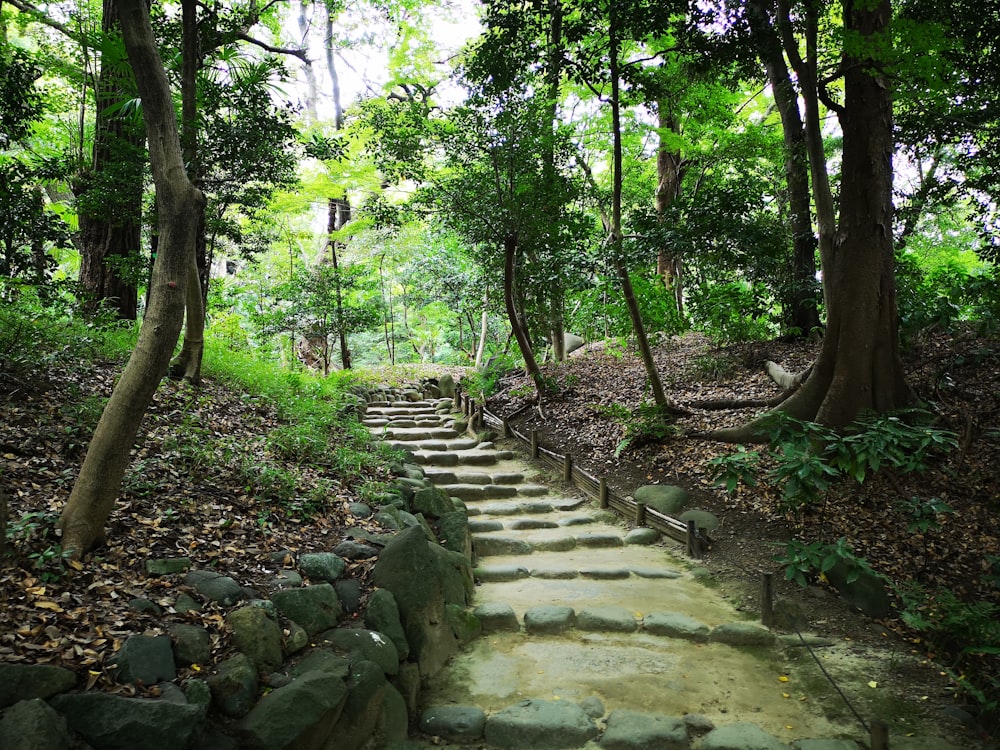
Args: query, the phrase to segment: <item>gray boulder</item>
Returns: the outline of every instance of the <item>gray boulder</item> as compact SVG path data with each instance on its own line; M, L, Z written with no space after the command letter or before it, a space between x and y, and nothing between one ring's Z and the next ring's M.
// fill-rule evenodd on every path
M287 685L271 692L256 704L253 709L240 723L241 733L248 735L249 745L267 750L320 750L326 746L342 713L347 696L347 687L341 678L330 672L319 670L302 675Z
M4 711L0 720L0 746L6 750L64 750L72 745L65 719L39 697L18 702Z
M484 736L487 743L498 747L519 750L530 747L536 750L559 750L581 747L598 735L599 730L581 706L567 702L536 700L525 700L513 706L508 707L487 718L484 730Z
M385 589L376 589L370 596L365 615L365 624L370 629L382 633L391 640L396 648L399 659L404 661L409 655L409 646L400 618L398 606L392 593Z
M827 579L846 601L873 619L881 619L887 617L892 609L892 602L885 583L885 579L875 573L862 569L853 569L858 578L849 582L852 570L843 561L839 561L825 574Z
M409 721L407 704L401 693L390 683L385 689L382 700L382 706L375 730L376 745L382 747L405 741L408 735Z
M326 552L324 553L306 553L300 557L298 566L301 571L311 579L333 583L346 571L346 563L344 559L332 553Z
M173 650L175 661L186 666L193 664L205 664L211 662L211 638L209 633L205 628L196 625L181 623L171 623L168 627L168 632L173 644Z
M680 613L647 613L643 619L643 629L654 635L676 638L697 642L707 641L710 629L707 625L687 615Z
M399 533L387 544L374 567L373 580L376 585L391 592L396 600L406 639L410 647L410 658L418 663L421 675L427 677L438 672L457 650L458 642L451 631L445 612L445 586L443 580L447 574L441 559L419 528L410 528Z
M368 661L378 664L386 675L397 675L399 668L399 658L398 653L391 639L376 631L353 628L338 628L326 631L317 636L316 643L328 643L335 650L349 655L351 662Z
M722 643L732 646L773 646L777 637L769 630L753 623L745 622L730 623L720 624L712 629L708 637L709 642L716 643Z
M606 750L644 750L655 747L659 750L688 750L689 745L687 728L683 720L679 718L647 714L631 710L615 709L608 717L606 730L600 740L600 746Z
M226 618L226 622L231 632L233 645L253 662L259 673L271 672L278 668L283 661L282 634L281 630L262 608L249 606L232 611Z
M232 717L242 717L250 711L256 701L258 672L252 662L245 654L238 653L232 657L218 664L215 672L206 679L214 704L222 714Z
M176 678L176 672L171 639L168 635L154 636L134 635L127 638L119 652L114 656L113 663L117 668L117 680L124 682L139 682L146 685L151 685L161 681L170 681Z
M564 632L574 626L575 620L575 612L571 607L558 605L538 605L527 610L524 616L525 631L532 634L556 634Z
M104 693L85 693L55 696L49 704L64 716L70 729L79 734L92 746L104 750L136 750L140 748L155 748L159 750L183 750L204 723L204 707L162 700L135 699Z
M665 514L675 516L683 510L689 500L689 493L683 487L668 485L646 485L636 489L633 496L636 502L642 503L651 508Z
M451 742L461 743L478 741L482 738L486 720L486 715L482 709L475 706L448 705L428 708L423 711L420 718L420 729L423 733L440 737Z
M698 530L707 532L718 528L719 524L718 518L711 512L699 509L690 509L685 511L679 516L679 520L686 522L693 519Z
M351 665L351 671L346 684L348 693L342 713L333 730L336 750L358 750L367 745L374 734L381 713L384 695L389 685L380 666L370 661L360 661Z
M308 634L312 635L335 626L342 613L342 609L334 588L328 582L307 587L277 591L272 596L272 600L280 612L303 628Z
M198 569L189 571L184 580L185 584L193 587L201 594L208 599L219 603L225 606L230 606L245 598L246 594L242 586L232 578L212 571Z
M72 689L76 683L76 675L69 670L51 665L33 665L0 663L0 709L10 706L21 701L36 698L46 699L52 696Z
M454 378L449 374L443 374L438 379L438 386L441 398L453 398L455 395L455 385Z
M484 632L516 632L521 629L515 612L509 604L503 603L484 603L475 607L474 614L480 623Z
M418 512L433 518L438 518L448 513L454 512L454 507L447 494L438 488L431 487L419 489L415 492L411 502L411 506L414 512Z

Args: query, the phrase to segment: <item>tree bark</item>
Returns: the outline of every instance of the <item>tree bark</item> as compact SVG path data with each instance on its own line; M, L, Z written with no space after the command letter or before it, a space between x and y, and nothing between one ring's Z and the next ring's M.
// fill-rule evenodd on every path
M336 300L337 322L342 367L345 371L351 369L351 356L348 343L343 305L343 299L338 254L339 241L334 238L333 233L338 231L351 220L351 211L349 203L342 199L330 199L328 210L328 231L331 254L331 259L335 273L334 277Z
M483 308L481 313L480 328L480 332L474 361L474 365L478 370L482 365L485 352L489 328L488 324L489 320L488 310L489 298L489 292L487 288L483 295Z
M669 207L680 194L684 171L681 152L672 150L664 145L662 133L668 132L679 133L679 124L665 98L657 102L658 126L661 133L656 159L658 183L655 193L655 208L658 222L661 226L665 225ZM657 273L663 280L665 288L672 294L677 312L683 314L682 260L664 243L659 249L657 257Z
M142 132L131 127L127 115L120 111L112 112L112 107L125 98L126 82L117 66L102 61L97 83L95 133L91 166L74 182L73 189L79 201L78 217L81 258L79 281L87 297L86 308L94 312L101 303L110 305L120 319L136 320L138 301L136 283L115 267L115 261L137 262L139 257L142 190ZM102 30L105 34L116 33L120 26L117 0L103 0Z
M784 167L788 199L790 229L792 234L791 289L785 301L789 311L788 323L805 337L820 324L817 302L816 259L817 240L812 227L809 175L809 160L804 127L799 109L798 99L782 51L780 39L770 19L767 0L755 0L750 6L751 27L760 56L764 63L782 125L785 158Z
M514 300L514 281L516 268L517 236L509 233L504 239L504 291L505 305L512 331L524 360L527 374L532 378L539 396L539 404L543 395L544 388L542 376L529 339L525 330L521 323Z
M611 90L611 107L613 139L612 192L612 210L611 214L609 244L630 316L640 355L644 365L656 406L664 410L673 408L666 396L645 331L644 324L627 269L621 258L622 231L621 226L622 200L622 147L620 90L618 57L620 52L616 14L612 3L609 16L609 51Z
M184 310L187 277L194 253L197 211L204 199L186 175L169 85L154 40L144 0L120 0L121 23L128 55L141 96L157 202L159 226L159 247L152 273L148 310L135 348L103 412L59 523L62 530L62 547L78 559L105 539L104 526L115 502L141 420L166 369L180 331Z
M840 115L843 138L843 158L839 226L831 244L829 261L823 256L828 313L827 329L821 350L808 380L778 408L797 419L816 422L838 428L847 426L865 411L888 412L912 404L913 394L906 382L899 353L892 238L892 109L889 77L882 72L882 63L890 57L888 28L891 15L890 1L846 0L844 8L844 28L858 37L852 49L866 52L865 57L844 53L845 102ZM763 439L756 421L743 427L714 433L717 438L731 440Z

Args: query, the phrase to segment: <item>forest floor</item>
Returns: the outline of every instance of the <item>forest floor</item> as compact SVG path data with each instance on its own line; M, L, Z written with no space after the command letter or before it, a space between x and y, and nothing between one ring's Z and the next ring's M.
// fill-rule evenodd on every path
M182 586L146 573L147 558L183 556L252 587L269 580L283 563L271 554L330 550L360 522L349 515L348 504L363 498L359 482L343 482L342 466L297 466L269 454L265 437L281 427L271 405L209 379L195 389L165 380L144 422L119 501L108 525L109 542L79 563L62 559L53 524L70 491L91 433L121 364L55 357L43 373L0 372L0 486L9 503L8 548L0 566L0 661L59 664L78 672L81 688L149 695L156 689L115 683L109 659L130 634L163 634L171 622L196 622L211 631L216 662L230 653L223 608L209 604L201 613L178 613L171 606ZM679 484L692 494L692 505L711 511L722 520L706 562L739 605L755 610L761 571L781 571L774 557L787 539L834 541L842 537L896 586L910 581L952 592L965 601L996 602L1000 533L997 487L1000 480L1000 341L975 337L932 337L908 349L907 376L921 397L932 403L939 424L959 434L960 449L931 460L922 474L877 473L863 485L842 482L800 514L781 510L779 492L764 485L729 493L716 486L709 460L737 448L684 434L744 422L755 410L708 411L693 407L699 400L772 397L778 390L763 373L764 360L775 360L792 372L809 363L816 352L813 344L773 342L716 347L704 338L692 335L660 342L656 359L670 398L693 411L677 423L678 434L662 443L633 445L616 455L630 414L648 397L642 364L633 354L588 348L561 365L546 367L559 389L543 403L544 418L532 407L515 417L523 428L538 429L544 447L573 454L575 462L625 495L646 483ZM820 584L804 589L779 577L778 596L800 600L813 629L912 654L911 669L896 676L938 708L975 706L937 662L954 663L957 653L936 652L897 616L873 623ZM505 376L489 408L508 415L527 405L532 388L522 375ZM906 499L938 497L953 509L923 533L911 532ZM348 571L369 592L372 560L352 563ZM196 676L210 665L180 668L179 678ZM153 601L159 611L129 606L135 598ZM390 477L374 475L363 479L378 482Z
M818 351L818 344L767 342L717 347L701 336L691 334L660 342L654 354L669 400L691 411L674 423L675 435L664 440L620 448L630 420L620 408L633 412L651 398L642 362L631 353L607 352L602 344L572 354L565 363L542 368L558 389L538 407L525 408L534 396L530 381L519 372L506 375L487 407L497 415L513 415L512 424L523 433L537 429L541 445L558 453L571 453L575 464L626 496L644 484L675 484L691 493L690 506L707 510L721 519L706 561L739 606L758 613L762 572L775 572L777 597L795 602L808 619L810 631L850 638L862 644L884 643L891 653L908 655L907 668L895 674L910 690L954 715L980 712L983 732L994 724L998 694L999 656L960 655L961 649L983 644L973 640L985 630L996 639L1000 576L1000 430L1000 341L976 336L930 336L904 352L908 381L935 416L934 426L956 432L959 448L930 458L923 471L907 474L883 469L860 484L851 479L838 481L815 502L794 513L783 507L781 492L765 482L728 492L717 484L710 460L742 449L738 446L691 436L717 428L744 424L764 408L706 409L697 406L707 401L769 399L781 391L764 373L764 362L773 360L792 373L807 367ZM977 616L957 602L953 608L926 605L919 612L935 624L951 617L957 639L932 641L908 625L900 614L907 605L897 593L891 617L875 622L846 603L822 580L812 580L806 589L784 578L784 568L776 560L790 539L834 544L842 538L899 592L917 583L926 590L953 594L961 602L986 602ZM916 530L910 498L939 499L952 510L937 515L927 530ZM976 701L955 686L966 671L977 671L977 684L987 692Z

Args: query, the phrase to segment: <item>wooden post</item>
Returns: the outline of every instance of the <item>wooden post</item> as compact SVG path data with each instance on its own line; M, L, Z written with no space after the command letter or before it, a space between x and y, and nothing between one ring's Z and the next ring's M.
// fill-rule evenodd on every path
M531 457L536 460L539 456L539 443L538 434L537 430L531 430Z
M871 750L889 750L889 729L887 723L881 720L876 719L871 722L870 731L871 742L870 745Z
M645 503L637 502L635 511L634 522L636 526L643 526L645 523L645 515L646 507Z
M511 434L510 424L508 420L505 416L502 421L502 430L501 437L508 438Z
M609 504L608 499L608 493L607 482L605 478L601 478L599 481L599 507L602 509L607 509Z
M697 527L693 519L687 521L687 552L689 556L695 559L701 559L702 555L699 537Z
M773 573L769 572L765 572L762 576L761 595L761 621L764 626L770 628L774 626L773 595Z
M474 424L476 429L480 430L484 429L485 424L484 415L484 408L485 408L483 404L479 404L476 408L474 419Z
M563 466L563 481L569 484L572 480L572 459L571 454L568 453L564 455Z

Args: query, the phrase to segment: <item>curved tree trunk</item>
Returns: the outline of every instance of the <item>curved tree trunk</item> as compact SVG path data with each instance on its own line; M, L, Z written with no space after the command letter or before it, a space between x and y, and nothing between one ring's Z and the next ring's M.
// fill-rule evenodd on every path
M156 193L159 222L159 247L152 274L149 305L137 344L101 416L79 474L60 519L63 548L78 558L103 541L105 524L116 500L140 422L167 367L181 328L189 270L193 260L196 226L194 218L204 199L191 183L185 170L169 85L155 44L145 3L141 0L120 0L121 21L128 55L143 102L143 110Z
M504 293L505 305L512 331L524 360L527 373L532 379L541 400L544 388L541 372L533 353L530 341L526 332L521 323L515 303L514 296L514 281L516 266L517 240L516 235L508 234L504 239Z

